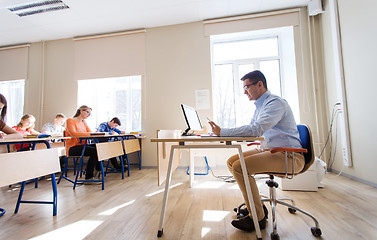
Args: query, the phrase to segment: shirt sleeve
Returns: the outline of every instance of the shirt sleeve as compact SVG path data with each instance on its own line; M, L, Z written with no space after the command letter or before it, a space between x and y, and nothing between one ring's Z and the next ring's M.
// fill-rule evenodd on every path
M119 134L122 134L122 131L116 128L112 129L112 130Z
M98 126L97 131L100 132L107 132L106 129L106 125L103 123L102 123Z
M51 132L52 134L51 129L48 124L44 124L41 130L41 133L46 134L51 134Z
M285 108L281 101L277 99L272 99L266 103L262 108L259 113L250 124L239 127L233 128L222 128L219 136L251 136L258 137L262 136L265 132L275 126L282 118L285 112Z

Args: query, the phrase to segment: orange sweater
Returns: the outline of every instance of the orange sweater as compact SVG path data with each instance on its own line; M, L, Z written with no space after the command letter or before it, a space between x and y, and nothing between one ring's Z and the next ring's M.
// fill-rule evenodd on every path
M78 121L70 118L71 119L67 119L66 124L65 136L67 137L71 137L90 136L91 129L90 131L90 129L85 122L81 121ZM74 146L78 145L82 145L84 144L83 140L82 142L77 138L73 138L66 140L65 145L65 146L67 154L69 153L69 149Z

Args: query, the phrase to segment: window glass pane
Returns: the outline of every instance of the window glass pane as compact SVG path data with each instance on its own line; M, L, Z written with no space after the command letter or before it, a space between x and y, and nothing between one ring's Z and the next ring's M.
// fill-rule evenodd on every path
M270 61L261 61L260 64L260 69L263 73L265 76L267 80L267 86L271 93L276 94L274 95L282 96L281 86L280 69L279 61L277 60L274 60Z
M244 93L243 86L243 81L240 81L241 78L248 73L254 70L255 70L254 64L240 64L242 65L238 65L238 78L235 80L239 85L237 93L236 104L236 126L240 126L249 124L254 112L255 108L255 106L248 98Z
M123 124L118 128L127 132L136 131L141 131L141 76L130 76L128 77L108 78L102 79L80 80L78 82L78 106L87 105L93 109L92 116L87 119L87 122L92 131L96 130L100 123L109 121L114 117L118 117Z
M232 65L230 64L226 64L222 65L214 65L214 76L215 80L213 82L213 97L214 101L213 102L215 115L214 113L214 121L223 127L233 127L235 124L234 93L233 86Z
M15 81L1 81L0 84L0 93L4 95L7 100L7 110L6 121L7 125L11 127L17 125L23 115L24 103L24 98L25 80L17 80Z
M211 36L211 43L213 70L213 87L214 119L219 118L218 122L220 126L227 127L234 127L249 124L255 109L254 101L249 101L248 97L244 94L243 83L239 80L247 73L257 69L261 70L266 76L268 89L273 93L286 99L290 104L295 115L296 121L299 122L298 115L299 111L298 106L297 79L296 75L293 31L293 27L285 27L247 32L217 35ZM229 102L221 102L216 99L221 97ZM225 93L233 90L233 94ZM233 86L229 85L232 80ZM221 79L217 76L221 74ZM281 64L284 62L290 64Z
M278 45L277 36L272 38L267 38L251 40L235 41L231 42L219 43L214 43L214 57L215 61L221 61L239 59L247 59L265 57L271 57L278 56Z

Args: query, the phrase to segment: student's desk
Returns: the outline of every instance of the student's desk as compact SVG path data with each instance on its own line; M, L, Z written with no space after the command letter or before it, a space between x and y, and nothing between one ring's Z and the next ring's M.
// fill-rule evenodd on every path
M24 170L18 169L20 177L15 176L18 174L12 174L13 180L6 179L2 182L1 186L14 183L18 181L22 181L21 188L16 206L15 213L17 213L20 205L20 203L52 204L53 204L53 215L55 216L57 212L57 191L55 177L55 172L60 171L60 167L58 162L49 164L49 160L41 159L37 157L36 159L29 159L34 162L30 163L28 158L24 164L29 164L29 162L32 167L35 164L40 164L46 167L40 168L28 168ZM51 173L51 178L53 193L53 202L39 201L21 201L26 181L25 179L30 179L41 176ZM9 152L9 145L18 144L31 144L34 151L36 144L45 144L47 148L51 148L50 141L53 141L68 138L60 137L55 138L51 137L49 138L34 138L12 139L0 139L0 145L7 145ZM31 157L29 152L20 152L18 153L2 153L8 156L14 155L15 161L19 161L19 165L21 165L17 167L22 168L23 164L20 164L24 160L18 160L20 155L25 155L25 157ZM6 166L3 166L3 169L6 169ZM25 172L22 174L19 172Z
M104 190L104 177L103 171L104 173L102 161L100 161L102 179L100 180L79 180L78 177L79 176L82 169L83 164L83 160L86 146L92 142L93 141L94 143L98 143L102 140L103 141L112 141L110 140L117 141L125 141L125 140L138 138L138 137L132 134L109 135L108 134L102 135L96 134L94 134L89 136L71 137L74 138L78 138L79 140L84 142L84 146L81 154L80 159L79 165L75 179L75 181L72 181L74 185L73 184L73 189L75 189L76 185L79 183L83 183L87 181L94 182L101 182L102 184L102 190ZM128 174L129 172L129 167L128 169Z
M235 142L252 141L263 140L263 137L219 137L207 136L209 137L201 136L179 136L175 137L163 137L155 138L151 139L151 142L162 143L177 143L180 145L171 145L171 148L169 160L168 170L165 182L165 188L158 232L158 237L161 237L163 233L163 227L166 210L169 189L171 178L174 154L175 149L189 149L200 148L204 149L213 148L233 148L238 149L238 153L240 157L241 165L245 182L247 193L249 197L249 202L251 207L251 211L258 239L262 239L261 233L252 196L249 180L247 174L246 167L242 151L241 145ZM192 179L194 175L193 166L193 160L190 163L190 178ZM203 143L199 145L189 144L185 143ZM225 144L217 144L222 141Z
M7 145L8 151L9 153L10 151L9 145L20 144L28 144L32 145L32 150L34 150L37 144L45 144L46 146L46 148L51 148L50 143L51 142L55 142L59 140L62 140L69 139L69 137L53 137L43 138L39 138L35 137L37 138L31 138L11 139L0 139L0 145Z

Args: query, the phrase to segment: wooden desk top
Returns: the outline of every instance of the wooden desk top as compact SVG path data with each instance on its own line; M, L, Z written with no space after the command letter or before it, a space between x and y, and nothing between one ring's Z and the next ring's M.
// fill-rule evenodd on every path
M99 135L93 134L95 135L85 136L72 136L72 138L88 139L99 138L104 138L121 137L127 137L132 136L136 138L144 138L144 136L142 136L131 134L119 134L113 135L107 134L103 135Z
M152 137L151 142L216 142L223 141L227 142L232 141L262 141L265 139L262 137L234 137L204 136L179 136L177 137L167 137L153 138Z
M55 140L61 140L70 139L70 137L55 137L39 138L35 137L37 138L28 138L10 139L0 139L0 144L5 144L9 143L9 144L13 143L28 142L28 143L35 142L48 141Z

